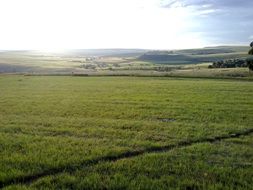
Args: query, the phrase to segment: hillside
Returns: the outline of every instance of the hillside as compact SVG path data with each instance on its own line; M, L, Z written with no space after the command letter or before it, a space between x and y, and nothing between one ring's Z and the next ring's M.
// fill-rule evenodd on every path
M206 62L212 62L221 60L225 59L244 58L247 56L248 47L244 46L221 46L219 47L210 47L199 49L174 50L172 51L150 51L141 55L138 59L142 61L147 61L155 63L166 64L176 65L177 64L194 64Z
M209 64L216 61L227 59L243 58L247 57L248 46L222 46L220 47L211 47L199 49L171 50L155 50L133 49L92 49L68 50L51 52L47 51L4 51L0 52L0 73L11 73L34 74L84 74L88 75L95 74L100 74L104 75L108 74L129 74L129 72L134 72L138 74L143 72L149 75L157 74L155 72L166 72L181 68L187 65L193 65L206 63Z

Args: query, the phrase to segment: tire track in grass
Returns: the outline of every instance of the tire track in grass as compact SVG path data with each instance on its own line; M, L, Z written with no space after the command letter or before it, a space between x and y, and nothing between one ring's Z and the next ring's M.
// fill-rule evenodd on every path
M164 152L172 150L176 148L180 148L190 146L195 144L204 143L213 143L227 139L238 138L242 136L246 136L251 134L252 132L253 134L253 128L234 133L232 133L225 135L213 137L197 139L195 140L183 141L176 144L168 145L157 147L151 147L141 150L136 150L124 152L117 155L111 155L105 156L90 160L86 160L76 165L68 165L60 167L48 169L39 173L30 175L17 177L15 178L0 182L0 188L3 188L11 185L24 184L28 184L33 182L39 179L47 176L59 174L63 172L68 172L70 173L82 168L87 167L93 166L99 163L104 162L110 161L112 162L117 161L123 159L130 158L149 153Z

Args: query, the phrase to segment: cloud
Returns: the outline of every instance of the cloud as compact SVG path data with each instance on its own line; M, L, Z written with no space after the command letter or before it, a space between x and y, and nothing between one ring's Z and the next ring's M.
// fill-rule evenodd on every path
M237 44L235 43L241 44L242 43L247 44L249 40L249 35L251 41L253 38L252 34L253 22L253 11L252 13L253 1L251 0L191 0L161 0L161 6L169 11L176 10L183 12L187 12L187 17L191 22L191 26L187 29L191 32L198 32L202 33L203 38L207 40L211 44Z
M249 38L251 40L253 40L253 35L250 35Z
M252 36L253 22L252 0L158 0L64 0L22 0L10 0L0 1L0 21L1 25L0 36L0 49L9 49L54 48L156 48L187 48L181 44L186 44L192 47L200 47L215 44L232 44L241 43L248 44L251 40L248 36Z
M196 1L190 0L170 0L166 1L163 1L163 7L171 8L174 7L172 8L178 7L182 7L197 6L204 6L209 4L211 4L207 2L209 1L203 0L194 0Z
M162 6L163 8L174 9L184 9L190 11L191 11L193 16L203 16L210 15L216 13L218 14L219 12L219 8L213 4L212 3L212 2L205 0L169 0L162 2Z
M237 7L235 8L250 6L248 5L253 5L253 1L251 0L243 0L245 1L237 0L163 0L162 2L162 6L165 7L169 8L174 7L190 7L192 6L204 8L208 7L211 8L218 8L216 9L225 8L230 8Z
M243 15L247 15L248 14L252 19L252 11L251 9L253 5L253 1L251 0L243 0L245 1L237 0L162 0L160 5L164 8L188 8L196 12L200 13L195 15L206 15L215 13L216 14L222 14L220 13L228 14L233 12L236 13L235 10L239 10L239 12L243 11L244 9L244 13ZM243 16L242 15L238 15L241 16Z

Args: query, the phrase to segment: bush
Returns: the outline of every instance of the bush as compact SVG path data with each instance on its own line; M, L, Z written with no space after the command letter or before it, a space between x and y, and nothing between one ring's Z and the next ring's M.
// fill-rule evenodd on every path
M230 68L243 67L247 67L247 61L242 59L231 59L227 60L222 60L215 62L213 62L213 64L208 66L208 68Z

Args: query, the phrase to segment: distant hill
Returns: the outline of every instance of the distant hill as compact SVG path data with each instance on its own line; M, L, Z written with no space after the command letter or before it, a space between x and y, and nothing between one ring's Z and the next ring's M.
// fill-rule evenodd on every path
M87 57L91 56L102 57L137 57L147 52L149 50L139 49L73 49L75 50L70 50L59 52L49 53L49 54L61 56L66 57L72 56L76 56L83 57L81 56ZM41 53L43 53L42 51ZM47 53L48 55L48 52Z
M215 47L207 47L199 49L193 49L177 50L176 52L184 54L199 55L217 54L235 53L238 52L247 52L249 48L246 46L219 46Z
M206 62L212 62L227 59L243 58L247 56L248 47L246 46L220 46L218 47L210 47L198 49L172 50L174 51L150 51L145 53L138 58L139 60L143 61L147 61L155 63L170 64L188 64Z
M179 54L175 52L176 53L170 53L163 51L164 52L156 51L152 51L144 54L139 57L139 60L144 61L146 61L158 63L171 63L180 64L198 62L198 60L189 56L188 56L184 54Z
M134 49L84 49L57 51L56 52L27 50L3 51L0 52L0 73L75 73L94 72L98 70L102 72L105 70L121 69L125 70L128 69L149 70L158 65L154 64L175 65L189 64L210 63L228 59L242 59L246 58L249 47L245 46L221 46L219 47L210 47L198 49L172 50L156 50Z

